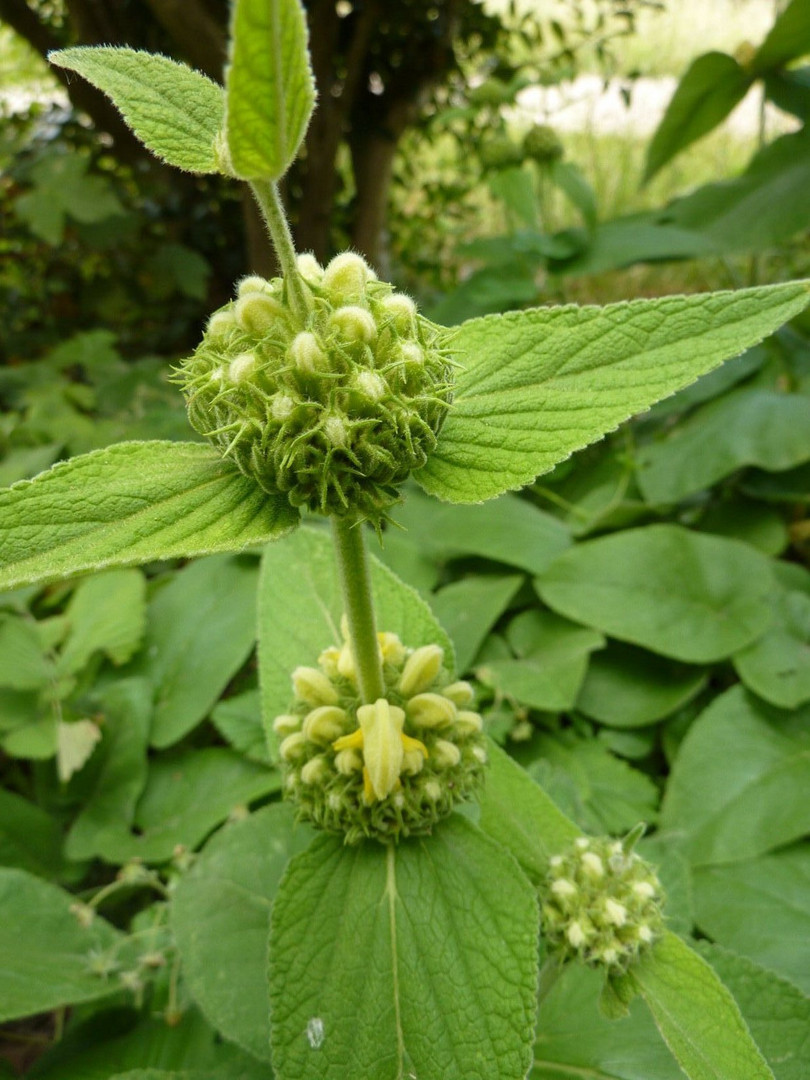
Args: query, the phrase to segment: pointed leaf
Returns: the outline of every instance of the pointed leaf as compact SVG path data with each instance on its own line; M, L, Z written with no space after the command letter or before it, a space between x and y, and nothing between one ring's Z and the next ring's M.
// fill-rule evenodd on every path
M525 484L617 426L768 335L804 308L810 297L803 282L738 291L636 301L604 307L537 309L472 320L462 325L454 339L455 356L463 366L456 380L453 406L441 430L436 450L415 478L429 492L449 502L480 502Z
M463 818L456 816L442 823L430 837L386 848L373 842L347 848L339 838L322 836L291 862L272 908L270 950L273 1061L279 1080L338 1080L350 1076L373 1080L398 1080L412 1074L428 1080L455 1077L486 1080L525 1076L531 1060L537 974L537 900L513 859Z
M810 52L810 9L805 0L792 0L776 19L767 36L751 62L751 69L758 74L769 69L779 67Z
M278 179L293 161L305 133L315 103L315 87L308 56L306 20L299 0L237 0L234 8L230 65L226 77L226 133L231 162L236 175L244 179Z
M276 538L295 526L298 515L283 498L265 495L258 486L223 462L214 450L199 443L152 442L123 443L61 463L31 481L23 481L0 493L0 591L26 583L49 582L66 575L113 566L136 565L154 560L235 550Z
M92 46L70 48L49 54L50 61L56 65L76 72L108 96L120 111L128 125L149 150L169 164L184 170L197 173L214 173L220 171L215 150L215 141L223 126L224 96L222 88L202 74L163 56L121 47Z
M773 1075L753 1040L732 996L708 964L673 933L667 931L656 945L630 971L629 975L644 998L664 1038L689 1080L773 1080Z

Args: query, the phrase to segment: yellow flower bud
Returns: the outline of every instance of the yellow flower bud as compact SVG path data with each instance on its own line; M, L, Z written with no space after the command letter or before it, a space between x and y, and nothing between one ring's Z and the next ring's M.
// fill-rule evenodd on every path
M422 693L410 698L406 704L406 711L412 723L416 726L422 728L435 728L448 727L455 721L457 713L456 707L448 698L436 693Z
M313 374L322 369L326 365L327 359L326 355L320 346L317 337L309 331L305 331L296 335L289 347L289 355L298 370L306 374Z
M281 744L279 748L280 755L284 761L294 762L299 760L306 755L306 739L302 732L295 732L286 737Z
M479 713L467 710L463 710L458 712L455 723L455 731L460 735L468 735L478 733L483 730L483 720Z
M344 733L348 725L348 716L344 709L337 706L328 705L318 707L310 712L303 721L302 732L309 741L325 745L331 744L337 738Z
M323 277L323 268L312 253L301 253L296 258L296 268L299 274L308 284L315 285L319 285Z
M360 256L352 252L345 252L338 255L331 260L323 273L322 286L329 294L333 300L349 300L359 298L363 293L370 276L369 268L364 259Z
M403 757L402 772L410 776L415 775L422 770L425 762L424 754L418 750L404 751Z
M274 732L278 735L282 737L289 735L300 730L301 726L301 718L294 715L284 714L275 717L272 724Z
M249 292L239 298L235 306L234 311L237 323L250 333L259 334L265 332L277 324L280 319L285 319L285 311L280 302L267 293Z
M301 700L314 707L325 705L336 705L339 699L338 692L324 673L318 669L303 666L295 669L292 674L292 682L295 695Z
M391 318L397 331L404 333L408 332L413 326L417 311L414 301L406 295L401 293L393 293L381 300L381 306L387 316Z
M362 769L363 765L361 754L355 749L350 748L341 750L336 753L334 761L336 770L342 775L349 775Z
M326 779L329 773L329 766L324 756L319 755L306 762L301 769L300 776L302 783L309 785L321 783Z
M294 399L288 395L283 393L278 393L273 397L271 405L271 416L276 420L283 421L289 418L293 411L296 403Z
M318 658L318 664L324 672L330 679L335 677L339 674L338 665L340 654L340 649L335 646L331 646L322 651Z
M586 852L581 856L581 861L583 869L588 875L594 878L601 878L604 874L604 865L600 856L592 852Z
M421 365L424 361L424 353L421 347L415 343L406 341L401 344L400 348L403 361L407 364Z
M618 927L624 926L627 920L627 910L625 906L618 902L610 898L606 898L604 902L605 916L609 922Z
M335 310L330 319L330 322L346 341L353 342L360 342L371 345L377 337L377 328L374 318L368 310L358 306L346 306Z
M380 401L386 393L386 384L383 378L375 372L365 370L358 372L355 378L355 387L366 397L374 402Z
M340 650L337 665L338 671L341 676L352 681L356 681L356 668L351 648L347 641Z
M207 323L207 333L212 336L218 338L222 337L236 329L237 325L233 314L228 310L220 310L211 315Z
M436 741L431 752L431 757L435 765L439 768L451 768L457 766L461 759L461 753L458 747L454 743L440 739Z
M329 443L336 448L342 448L346 446L347 442L347 427L343 418L337 415L332 415L327 417L324 423L324 432Z
M443 657L443 650L435 644L429 644L416 649L407 660L398 684L398 688L404 697L410 697L428 689L434 682L441 668Z
M405 660L406 650L397 634L390 632L379 632L377 635L380 651L380 655L383 662L390 664L394 666L399 666Z
M576 886L570 880L563 878L554 880L551 886L551 891L557 896L564 899L576 895L577 891Z
M228 376L231 381L237 384L248 379L255 373L257 366L257 359L254 353L250 352L246 352L238 355L230 363L228 370Z
M241 280L238 285L238 296L241 298L250 294L266 293L269 289L269 284L263 277L256 275L249 275Z
M460 708L472 702L474 695L473 689L469 682L461 680L444 687L441 691L442 695L446 697Z

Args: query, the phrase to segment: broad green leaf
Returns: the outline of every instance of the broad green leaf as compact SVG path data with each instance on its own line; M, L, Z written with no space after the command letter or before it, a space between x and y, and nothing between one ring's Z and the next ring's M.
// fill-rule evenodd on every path
M40 877L51 878L59 876L63 867L62 850L62 830L57 819L37 805L19 795L0 788L0 865L25 870Z
M266 547L263 556L258 598L259 664L263 719L268 726L275 716L287 711L292 695L291 673L298 665L314 665L321 650L341 642L340 623L343 607L333 547L328 532L304 527L283 545ZM455 672L454 652L449 639L434 617L426 602L376 559L370 559L372 587L378 630L396 632L407 647L414 648L431 643L439 644L445 651L445 665ZM270 732L271 745L275 745L275 736Z
M538 883L546 877L550 857L568 848L582 831L558 808L542 788L506 753L490 741L488 745L489 766L480 803L479 827L515 857L533 882Z
M805 798L810 784L810 734L807 729L808 710L793 714L774 709L736 686L719 697L694 722L683 741L673 767L662 806L661 826L683 835L683 849L695 866L750 858L797 839L810 830L810 802Z
M277 804L264 809L244 821L226 826L207 844L189 872L178 883L171 900L171 921L182 961L185 983L210 1023L225 1036L265 1062L270 1060L270 1028L267 944L270 926L270 909L289 858L308 846L314 834L307 826L294 827L294 812L289 806Z
M733 57L721 52L709 52L696 58L681 79L648 148L644 177L646 182L681 151L720 124L742 99L751 85L752 77Z
M44 686L53 676L52 670L43 653L42 645L34 621L10 614L0 617L0 687L12 690L36 690Z
M541 597L554 611L615 637L687 663L707 663L722 659L755 640L767 629L771 616L767 596L773 585L768 559L740 542L692 532L680 526L664 524L629 530L581 543L557 559L535 583Z
M299 516L284 499L267 496L256 485L223 462L214 450L199 443L152 442L124 443L61 463L31 481L24 481L0 493L0 591L26 583L54 581L66 575L115 566L128 566L160 559L195 556L220 551L237 550L281 536L295 526Z
M752 1034L773 1072L777 1080L806 1080L810 1067L810 998L786 980L742 957L716 945L701 940L696 947L700 954L709 962L732 993Z
M59 455L61 447L56 443L47 443L39 446L13 449L0 461L0 487L6 487L20 480L32 477L51 466Z
M644 409L759 341L803 309L810 298L803 283L738 291L637 301L604 307L538 309L473 320L460 327L454 341L454 354L462 366L456 380L453 406L442 428L435 452L415 477L428 492L450 502L480 502L528 482Z
M791 114L804 123L810 118L810 67L805 67L768 72L765 76L765 90L767 98L780 109Z
M751 62L751 68L757 74L783 65L810 52L810 13L805 0L792 0L780 14Z
M708 505L698 524L701 531L743 541L768 555L779 556L789 544L789 532L784 516L773 507L736 494Z
M68 636L59 656L57 671L60 675L75 674L81 670L94 653L102 650L115 665L121 665L130 659L139 646L144 633L146 612L144 575L137 569L119 569L92 576L80 582L77 586L66 610Z
M81 1021L71 1023L62 1039L52 1045L37 1062L29 1076L34 1080L109 1080L112 1076L138 1080L268 1080L267 1065L254 1060L231 1045L224 1043L196 1010L184 1003L183 1012L170 1023L154 1009L151 1016L129 1008L104 1009Z
M72 825L66 841L66 855L75 860L98 857L112 863L116 862L122 840L129 837L137 803L145 786L148 772L147 751L152 709L150 688L144 679L118 679L105 690L100 702L100 713L103 720L103 740L97 752L100 763L88 798Z
M648 776L612 754L599 742L576 737L571 732L564 732L557 736L541 735L533 745L540 757L527 770L558 804L587 832L598 834L627 832L641 821L652 823L656 820L659 795L656 785Z
M68 219L81 224L92 225L124 214L124 210L106 177L88 174L89 159L77 153L51 154L41 160L31 169L30 176L36 186L15 200L15 212L28 224L35 235L55 247L62 243ZM48 428L50 438L58 437L56 431ZM29 422L34 418L29 413Z
M211 713L211 721L222 736L238 751L251 760L269 764L270 759L267 741L261 717L261 695L258 688L253 688L219 702Z
M735 669L746 686L771 703L789 710L810 701L810 596L803 592L778 590L772 596L775 614L774 622L764 635L733 658Z
M442 562L455 557L476 555L535 573L542 573L554 558L568 548L571 542L568 530L559 521L522 498L508 494L489 504L478 506L458 506L444 504L423 494L415 487L402 506L393 515L396 522L403 526L425 552ZM398 535L393 529L385 533L385 544Z
M221 87L202 74L163 56L121 47L93 46L70 48L49 54L50 61L56 65L76 72L107 95L119 110L134 133L152 153L177 168L196 173L214 173L220 171L215 144L224 122L224 95Z
M516 617L509 625L506 636L517 658L487 661L475 672L478 678L521 703L538 709L555 711L569 709L574 705L587 669L591 652L603 648L605 641L601 634L565 619L549 611L537 608Z
M673 503L711 486L737 469L752 465L773 471L782 471L810 459L810 398L797 394L787 394L758 389L742 389L705 406L677 426L660 441L641 447L637 457L637 480L644 496L651 503Z
M716 254L717 242L694 229L688 229L657 221L653 212L644 212L625 216L597 224L590 236L590 243L582 253L556 267L559 273L578 276L612 270L642 262L689 258Z
M530 1066L536 1004L538 911L536 896L511 857L467 821L457 815L442 823L430 837L387 847L372 842L348 848L339 838L321 836L291 862L272 908L270 948L271 1020L274 1064L279 1080L302 1077L341 1080L348 1074L370 1080L396 1080L411 1074L430 1080L453 1076L479 1080L524 1076Z
M610 643L607 648L593 656L576 702L577 709L589 717L616 728L633 728L651 724L673 713L697 694L707 682L707 673L702 669L681 664L622 643Z
M630 1016L618 1023L607 1019L600 1013L597 1004L604 978L602 974L579 964L569 964L564 968L541 1003L533 1069L529 1075L531 1080L665 1080L683 1080L683 1075L663 1041L642 1001L636 998L630 1005Z
M53 709L49 710L38 710L34 719L24 714L19 724L5 734L0 741L0 748L12 757L34 760L45 760L51 758L56 754L58 739L58 719Z
M306 19L299 0L237 0L233 8L230 63L226 76L226 114L225 127L231 162L236 175L244 179L278 179L292 163L305 133L315 103L315 87L308 56Z
M258 566L256 559L222 555L195 561L175 575L169 583L156 594L149 607L148 627L142 661L137 664L137 672L148 678L154 689L154 714L150 738L151 745L162 748L174 744L203 720L233 677L245 663L255 643Z
M700 930L724 946L749 957L756 962L792 981L810 996L810 970L808 966L806 944L810 937L810 845L803 843L773 854L731 865L698 868L694 873L694 894L696 922Z
M489 631L503 613L523 582L521 576L470 575L446 586L430 598L430 604L434 613L453 641L459 673L464 673L469 669Z
M71 909L75 898L55 886L21 870L2 868L0 872L0 909L4 913L0 923L0 1022L106 997L117 989L116 984L93 972L94 957L119 947L124 937L103 919L97 918L88 926L82 926Z
M689 1080L773 1080L773 1075L753 1040L732 996L708 964L673 933L667 932L630 972L629 976L642 994L664 1039Z
M765 250L783 243L810 224L810 206L804 196L810 181L810 129L806 128L775 139L756 154L743 174L735 178L704 185L689 195L675 201L658 213L671 227L698 233L717 254Z

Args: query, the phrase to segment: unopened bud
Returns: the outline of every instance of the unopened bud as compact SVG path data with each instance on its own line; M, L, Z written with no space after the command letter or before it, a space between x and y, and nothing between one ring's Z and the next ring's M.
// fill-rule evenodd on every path
M606 919L618 928L624 926L627 920L627 910L625 906L610 898L606 898L604 904Z
M455 705L448 699L440 694L427 692L419 694L409 699L406 704L406 711L412 723L416 726L422 728L437 728L450 726L456 718L457 711Z
M357 750L351 749L345 749L336 753L335 758L335 767L338 773L345 776L349 775L362 769L362 759L361 755Z
M329 774L329 766L324 756L318 755L305 763L301 769L300 775L302 783L310 786L316 784L323 782Z
M434 764L439 768L452 768L458 765L461 759L461 753L458 747L453 743L446 740L438 739L434 745L431 755Z
M211 315L207 323L207 333L215 338L219 338L223 337L236 329L237 325L233 314L228 310L220 310Z
M468 710L463 710L458 712L455 723L455 731L459 734L468 735L481 732L483 729L483 722L482 717L478 713Z
M405 659L406 651L399 637L395 633L387 632L379 632L377 635L382 661L386 663L397 666L403 663Z
M446 697L460 708L472 702L474 695L473 689L469 682L461 680L444 687L441 691L442 695Z
M315 285L319 285L323 277L324 270L313 254L309 253L303 253L296 256L296 268L299 274L308 284Z
M281 757L284 761L292 763L301 759L306 755L306 739L302 732L295 732L286 737L281 744L279 748L279 752Z
M600 856L592 852L585 852L581 858L583 868L587 874L594 878L601 878L604 874L604 865Z
M381 305L386 315L391 318L397 331L401 333L407 333L413 326L417 311L414 301L406 295L401 293L393 293L381 301Z
M330 744L346 731L348 718L345 710L337 706L320 706L309 713L304 720L302 730L305 737L310 741L326 745Z
M238 324L246 330L255 334L260 334L267 331L277 324L280 318L285 318L285 310L280 302L273 297L265 293L255 292L248 292L237 301L234 311Z
M347 306L336 309L330 318L330 322L345 340L351 342L360 342L371 345L377 337L377 329L375 321L371 313L362 307L356 306Z
M355 379L355 386L365 397L374 402L381 400L385 394L387 389L385 381L378 373L364 370L358 373Z
M284 737L300 730L301 726L301 720L299 716L288 714L283 714L275 717L272 724L274 732L281 737Z
M250 352L240 354L232 360L228 369L228 376L231 381L237 384L250 378L255 372L257 365L257 359L254 353Z
M312 374L323 369L327 360L326 355L321 348L315 335L307 330L296 335L289 347L289 355L297 369L306 374Z
M345 421L340 415L330 415L324 422L324 432L329 443L336 448L344 448L347 444L347 429Z
M283 393L278 393L273 398L271 405L271 416L276 420L282 422L290 417L295 407L296 403L294 399L288 395Z
M253 294L267 293L269 283L262 277L258 275L249 275L241 280L238 284L237 291L240 298Z
M428 689L434 682L441 668L444 655L443 651L438 645L430 644L416 649L407 660L399 681L399 691L407 698Z
M323 275L322 286L329 294L333 300L351 300L360 297L363 293L370 275L368 266L362 257L352 252L345 252L333 258L326 267Z
M339 698L338 692L325 674L320 670L310 667L301 666L295 669L292 674L292 682L295 695L304 702L314 707L325 705L336 705Z

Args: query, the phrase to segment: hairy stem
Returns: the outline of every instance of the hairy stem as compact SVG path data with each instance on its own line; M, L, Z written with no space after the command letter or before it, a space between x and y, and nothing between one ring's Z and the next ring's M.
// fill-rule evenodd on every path
M310 311L310 298L297 269L296 254L291 233L276 182L261 180L256 180L249 183L261 210L283 274L288 292L289 301L296 315L305 324Z
M331 521L344 607L348 620L350 643L357 672L359 689L364 703L371 704L384 695L385 691L377 639L369 570L362 524L358 519L332 517Z

